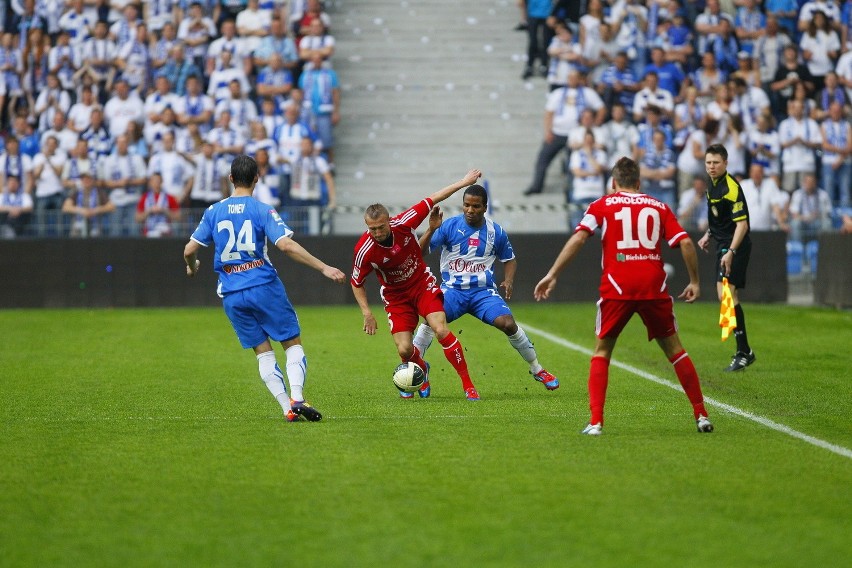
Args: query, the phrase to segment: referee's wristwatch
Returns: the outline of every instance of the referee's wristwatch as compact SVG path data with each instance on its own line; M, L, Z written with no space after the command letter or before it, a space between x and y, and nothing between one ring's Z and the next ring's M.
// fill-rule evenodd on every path
M729 247L728 252L730 252L734 255L736 255L737 252L736 249L732 248L730 248Z

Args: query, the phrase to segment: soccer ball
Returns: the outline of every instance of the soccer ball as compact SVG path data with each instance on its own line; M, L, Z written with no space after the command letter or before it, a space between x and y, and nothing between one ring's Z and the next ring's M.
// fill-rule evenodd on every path
M397 389L403 392L413 393L419 389L425 380L425 374L422 368L414 362L408 362L398 365L393 374L393 382Z

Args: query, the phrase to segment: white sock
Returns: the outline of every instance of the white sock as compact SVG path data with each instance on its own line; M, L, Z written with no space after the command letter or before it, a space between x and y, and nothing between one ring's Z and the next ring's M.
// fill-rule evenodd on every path
M306 378L306 360L303 349L301 345L293 345L285 351L287 357L286 370L292 397L294 401L304 401L303 389Z
M285 384L283 379L283 375L277 364L274 351L269 351L257 355L260 376L270 392L280 404L285 414L289 411L291 407Z
M519 325L517 332L513 335L508 337L509 342L518 352L521 356L530 366L530 371L534 374L542 370L543 367L538 363L536 350L533 345L522 328Z
M413 343L420 353L421 357L424 358L427 350L431 344L434 337L434 332L427 324L420 324L413 339Z

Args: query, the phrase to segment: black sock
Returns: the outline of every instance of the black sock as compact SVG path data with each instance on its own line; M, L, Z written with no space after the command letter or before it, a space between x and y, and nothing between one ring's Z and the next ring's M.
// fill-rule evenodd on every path
M734 333L737 344L737 351L748 354L751 350L748 343L745 320L743 309L740 304L734 306L737 325Z

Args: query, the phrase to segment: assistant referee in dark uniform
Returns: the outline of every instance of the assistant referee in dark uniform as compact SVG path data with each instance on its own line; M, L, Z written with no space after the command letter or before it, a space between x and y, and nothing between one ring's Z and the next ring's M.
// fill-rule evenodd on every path
M744 313L738 297L738 291L745 288L748 263L752 246L749 234L749 217L748 208L743 191L738 181L727 172L728 152L722 144L713 144L708 147L705 153L705 168L710 180L706 195L708 206L708 230L698 242L699 248L708 253L710 237L716 241L717 251L716 271L717 275L717 293L721 302L722 294L722 278L727 277L731 289L737 322L737 326L734 332L737 345L737 351L725 371L739 371L752 364L756 358L748 343Z

